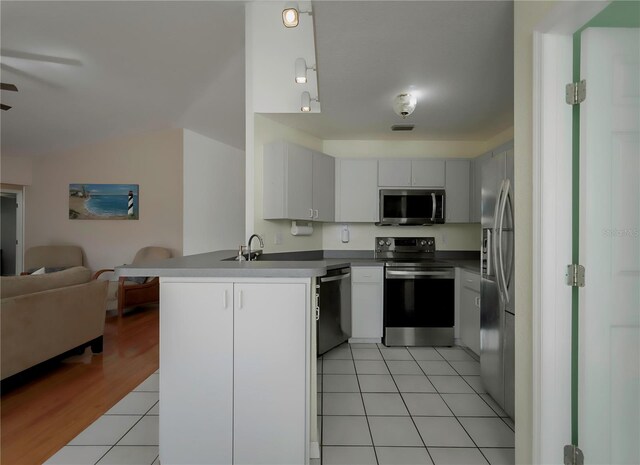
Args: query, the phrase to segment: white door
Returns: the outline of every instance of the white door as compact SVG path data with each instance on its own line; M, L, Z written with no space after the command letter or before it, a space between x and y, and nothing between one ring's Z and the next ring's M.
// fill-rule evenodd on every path
M640 62L640 33L638 29L610 28L589 28L582 35L581 78L587 80L587 98L580 106L580 263L586 267L586 286L580 290L579 369L579 443L587 464L640 464L640 184Z

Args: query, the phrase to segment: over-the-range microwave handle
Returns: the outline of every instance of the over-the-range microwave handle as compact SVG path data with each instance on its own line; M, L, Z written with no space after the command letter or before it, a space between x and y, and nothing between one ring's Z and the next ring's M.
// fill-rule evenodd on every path
M432 200L432 214L431 221L434 222L435 222L436 210L436 195L433 191L431 194Z

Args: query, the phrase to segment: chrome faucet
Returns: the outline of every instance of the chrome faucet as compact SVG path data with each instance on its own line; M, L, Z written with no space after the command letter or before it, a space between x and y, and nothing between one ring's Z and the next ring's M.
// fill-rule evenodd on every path
M264 243L263 239L260 235L256 234L252 234L249 239L247 244L248 260L249 261L251 261L251 243L254 238L258 238L259 242L261 248L264 248Z

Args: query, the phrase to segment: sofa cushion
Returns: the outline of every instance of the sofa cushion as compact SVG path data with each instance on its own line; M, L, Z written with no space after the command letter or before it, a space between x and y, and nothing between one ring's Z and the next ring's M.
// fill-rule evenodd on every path
M85 283L90 281L91 277L91 270L82 266L78 266L64 270L52 273L37 275L9 276L4 276L0 277L0 298L6 298L29 294L37 292Z

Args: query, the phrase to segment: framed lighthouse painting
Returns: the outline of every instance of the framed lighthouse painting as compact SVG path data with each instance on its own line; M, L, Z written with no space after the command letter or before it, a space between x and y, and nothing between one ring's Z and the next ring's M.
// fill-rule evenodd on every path
M80 183L69 185L69 219L88 220L137 220L139 216L139 186L135 184L97 184Z

